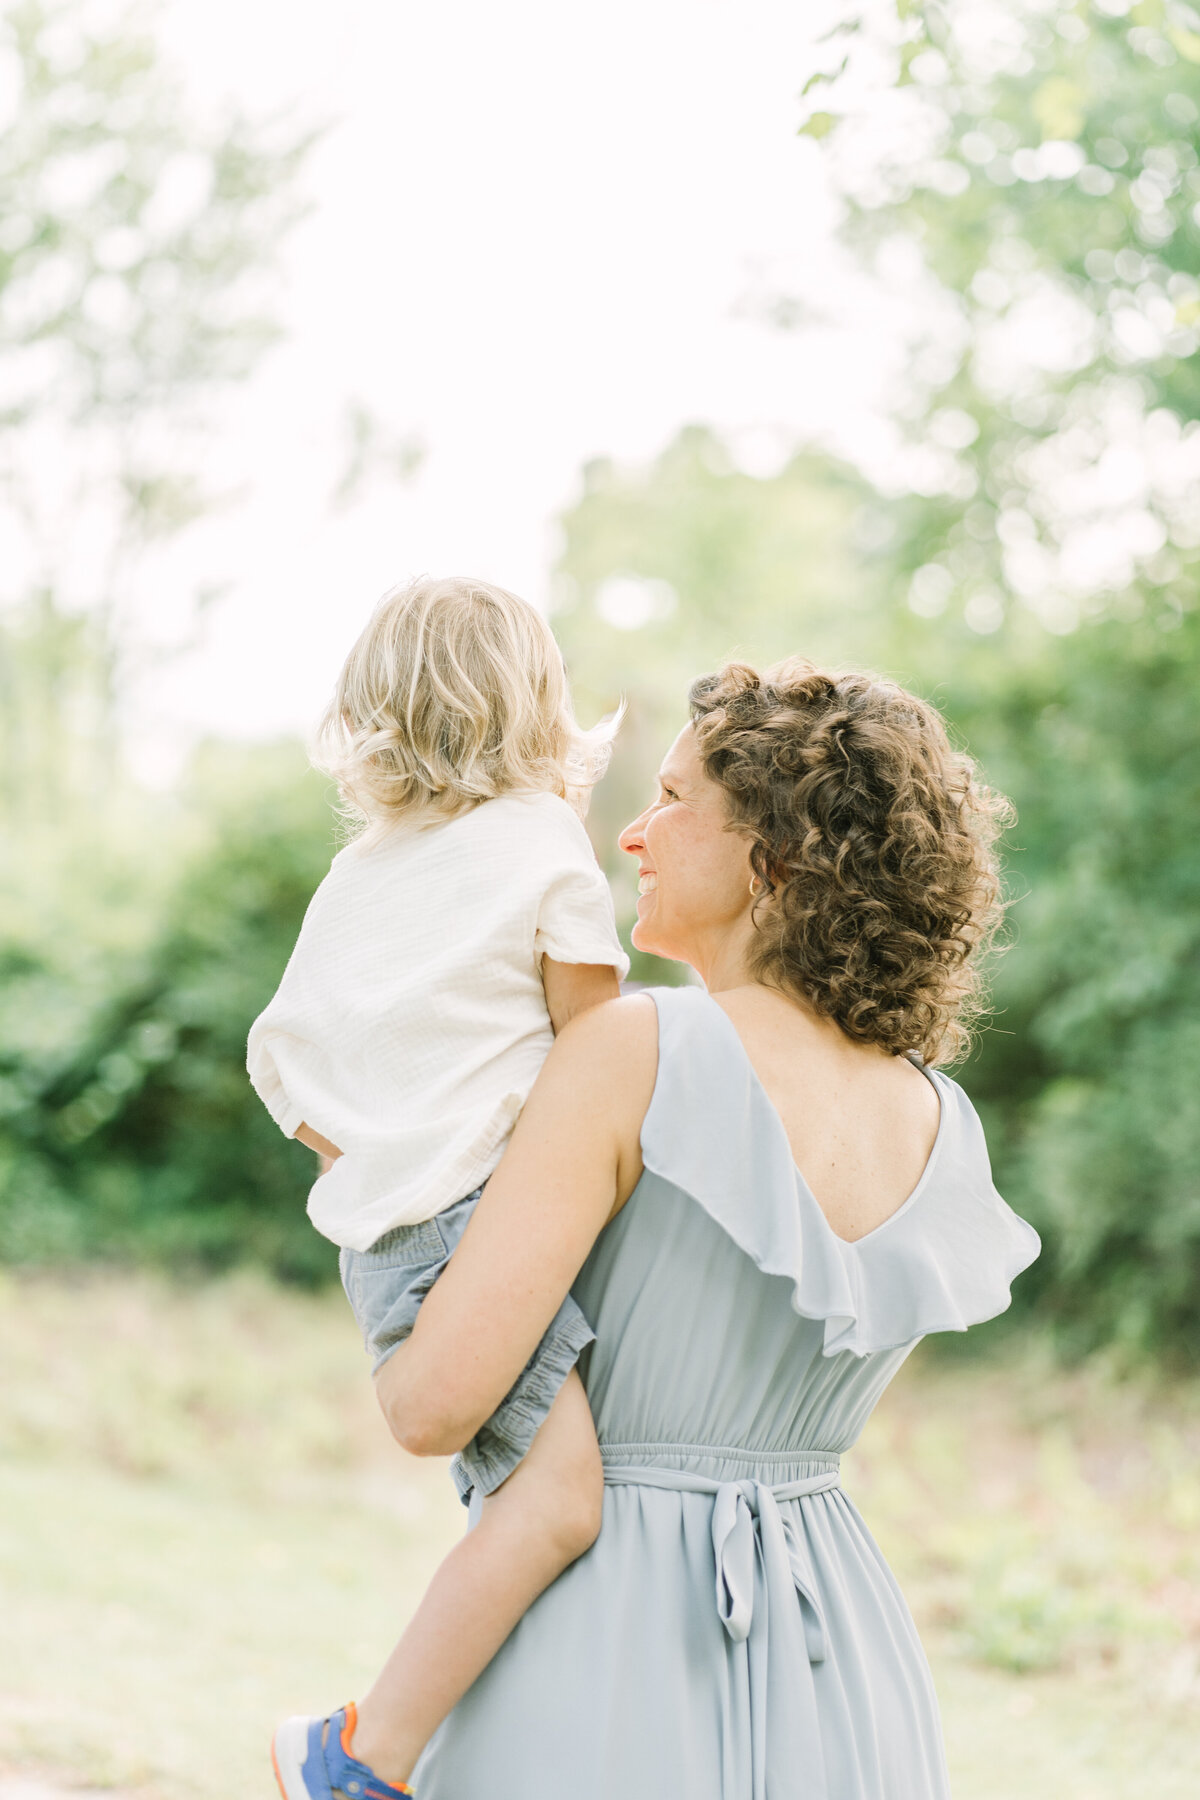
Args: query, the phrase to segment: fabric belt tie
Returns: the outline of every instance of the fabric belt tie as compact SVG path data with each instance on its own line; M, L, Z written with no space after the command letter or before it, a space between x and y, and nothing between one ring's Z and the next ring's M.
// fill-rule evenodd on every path
M608 1485L648 1487L713 1496L711 1532L715 1559L717 1613L733 1643L746 1645L750 1714L753 1800L785 1800L801 1783L810 1800L827 1800L828 1789L812 1667L826 1659L827 1639L807 1537L780 1510L780 1503L832 1490L841 1484L838 1468L776 1486L754 1478L721 1481L701 1475L649 1466L606 1465L603 1478ZM794 1588L799 1605L780 1606L777 1598Z

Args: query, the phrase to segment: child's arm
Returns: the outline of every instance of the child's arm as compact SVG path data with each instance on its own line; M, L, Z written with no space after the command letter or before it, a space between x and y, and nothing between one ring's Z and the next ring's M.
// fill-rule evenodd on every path
M562 963L545 956L542 961L542 976L547 1006L556 1037L573 1017L602 1002L619 997L620 990L616 970L609 964Z

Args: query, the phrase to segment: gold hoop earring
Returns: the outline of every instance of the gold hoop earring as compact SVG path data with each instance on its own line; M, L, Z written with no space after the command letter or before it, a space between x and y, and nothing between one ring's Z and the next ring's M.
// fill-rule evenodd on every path
M749 892L752 900L756 900L765 889L765 885L758 876L757 874L752 874L749 884Z

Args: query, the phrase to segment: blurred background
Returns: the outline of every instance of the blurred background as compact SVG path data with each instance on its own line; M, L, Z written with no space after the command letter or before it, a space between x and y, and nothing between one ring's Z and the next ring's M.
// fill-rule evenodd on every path
M30 1800L89 1783L150 1799L268 1792L263 1746L278 1713L324 1709L363 1687L460 1522L445 1472L392 1450L374 1407L331 1249L306 1223L309 1155L280 1135L244 1080L245 1031L271 993L336 841L329 785L307 768L303 738L380 592L418 571L474 573L521 591L552 616L587 724L627 697L630 712L589 822L627 927L635 898L614 834L642 805L692 678L733 654L757 662L791 652L873 668L931 699L1019 814L1005 850L1011 924L993 969L993 1014L958 1076L984 1117L998 1186L1045 1242L1003 1321L920 1348L849 1462L847 1482L900 1575L935 1665L959 1800L1172 1800L1200 1778L1200 215L1200 13L1176 0L887 0L799 6L772 0L610 0L606 7L343 5L286 16L264 0L6 0L0 7L0 1292L0 1796ZM639 980L681 980L683 971L635 956Z

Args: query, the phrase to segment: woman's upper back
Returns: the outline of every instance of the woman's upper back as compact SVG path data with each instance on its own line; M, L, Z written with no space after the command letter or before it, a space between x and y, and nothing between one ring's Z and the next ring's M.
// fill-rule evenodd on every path
M573 1290L598 1334L582 1365L602 1445L651 1446L683 1466L717 1447L787 1460L807 1452L838 1453L853 1442L885 1384L920 1337L937 1330L962 1330L1005 1309L1012 1278L1039 1254L1039 1237L994 1190L980 1122L962 1088L939 1071L911 1071L937 1091L933 1140L910 1192L889 1194L880 1222L847 1238L834 1229L797 1164L785 1124L758 1077L728 1012L703 990L652 989L658 1020L658 1074L641 1133L644 1173L628 1202L600 1237ZM929 1117L914 1105L908 1155L918 1155ZM870 1213L870 1196L849 1195L859 1223ZM796 1082L777 1090L794 1101Z
M857 1240L884 1222L917 1186L933 1151L942 1118L938 1088L916 1063L850 1039L834 1021L819 1019L784 996L759 984L749 984L713 996L735 1031L745 1057L783 1127L796 1164L835 1234L846 1241Z

